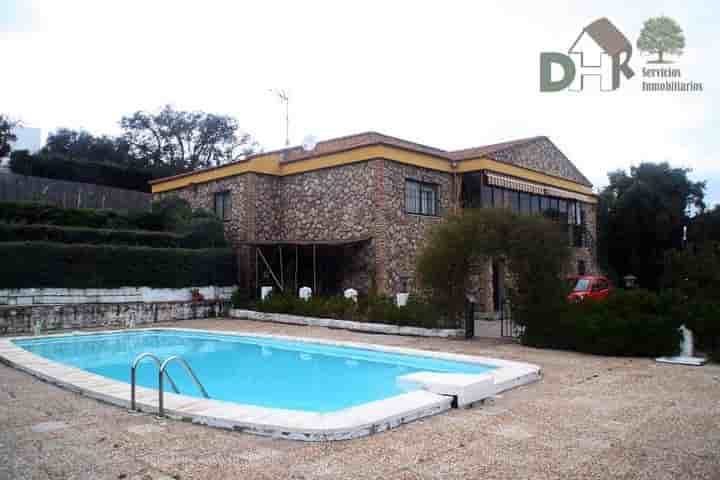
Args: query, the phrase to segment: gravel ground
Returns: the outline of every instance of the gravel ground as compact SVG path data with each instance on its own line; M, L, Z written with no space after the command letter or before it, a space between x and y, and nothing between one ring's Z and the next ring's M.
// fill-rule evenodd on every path
M351 441L313 444L270 439L136 414L80 396L45 383L0 364L0 478L64 479L75 478L104 479L327 478L421 479L425 478L542 479L720 479L720 365L693 367L663 365L642 359L610 358L528 348L497 340L449 340L361 334L317 327L300 327L236 320L184 321L167 325L208 329L253 331L350 340L483 355L535 363L544 367L543 381L505 393L501 397L471 409L454 410L380 434Z

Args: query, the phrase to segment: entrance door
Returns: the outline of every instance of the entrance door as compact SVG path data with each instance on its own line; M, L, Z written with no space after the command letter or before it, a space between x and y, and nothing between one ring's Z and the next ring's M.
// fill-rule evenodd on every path
M492 280L493 302L493 310L498 313L502 310L505 297L504 286L504 266L503 262L497 261L492 261Z

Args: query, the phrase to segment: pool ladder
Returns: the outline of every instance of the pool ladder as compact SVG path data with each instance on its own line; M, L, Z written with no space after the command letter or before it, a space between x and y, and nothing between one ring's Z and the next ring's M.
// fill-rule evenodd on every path
M131 410L136 410L136 371L139 364L144 358L150 358L159 367L158 382L158 390L159 394L158 401L158 416L164 417L164 377L166 376L175 393L180 393L176 384L166 370L169 364L173 361L179 362L190 376L193 381L205 398L210 398L206 390L193 371L189 364L182 357L177 355L169 357L163 363L156 355L146 352L137 356L133 362L131 368Z

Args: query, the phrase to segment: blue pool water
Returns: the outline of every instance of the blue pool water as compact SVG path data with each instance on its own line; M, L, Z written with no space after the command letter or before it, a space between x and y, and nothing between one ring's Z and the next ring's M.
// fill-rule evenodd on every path
M163 360L173 355L180 355L188 362L209 393L210 398L266 407L319 412L329 412L401 394L409 390L397 384L396 377L420 371L475 374L487 372L495 367L345 347L338 347L312 343L198 332L148 330L144 331L57 337L48 339L14 340L18 346L45 358L119 381L130 383L130 365L136 356L144 352L154 353ZM175 363L167 368L182 394L199 397L200 393L179 364ZM149 358L140 363L137 373L138 385L155 389L157 385L157 367ZM165 384L166 391L172 391L170 385Z

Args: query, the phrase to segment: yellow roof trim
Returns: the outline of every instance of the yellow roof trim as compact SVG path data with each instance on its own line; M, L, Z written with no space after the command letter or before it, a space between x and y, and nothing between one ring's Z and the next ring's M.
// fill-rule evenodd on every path
M490 170L591 196L587 201L594 201L594 195L591 188L578 183L489 159L484 157L458 162L457 169L453 169L450 162L445 158L380 144L356 148L346 151L290 162L282 163L282 153L271 153L252 157L246 161L231 164L224 166L158 182L151 185L153 194L182 188L198 183L204 183L247 173L256 173L279 176L291 175L381 158L428 169L449 173L455 172L462 173L483 170Z

